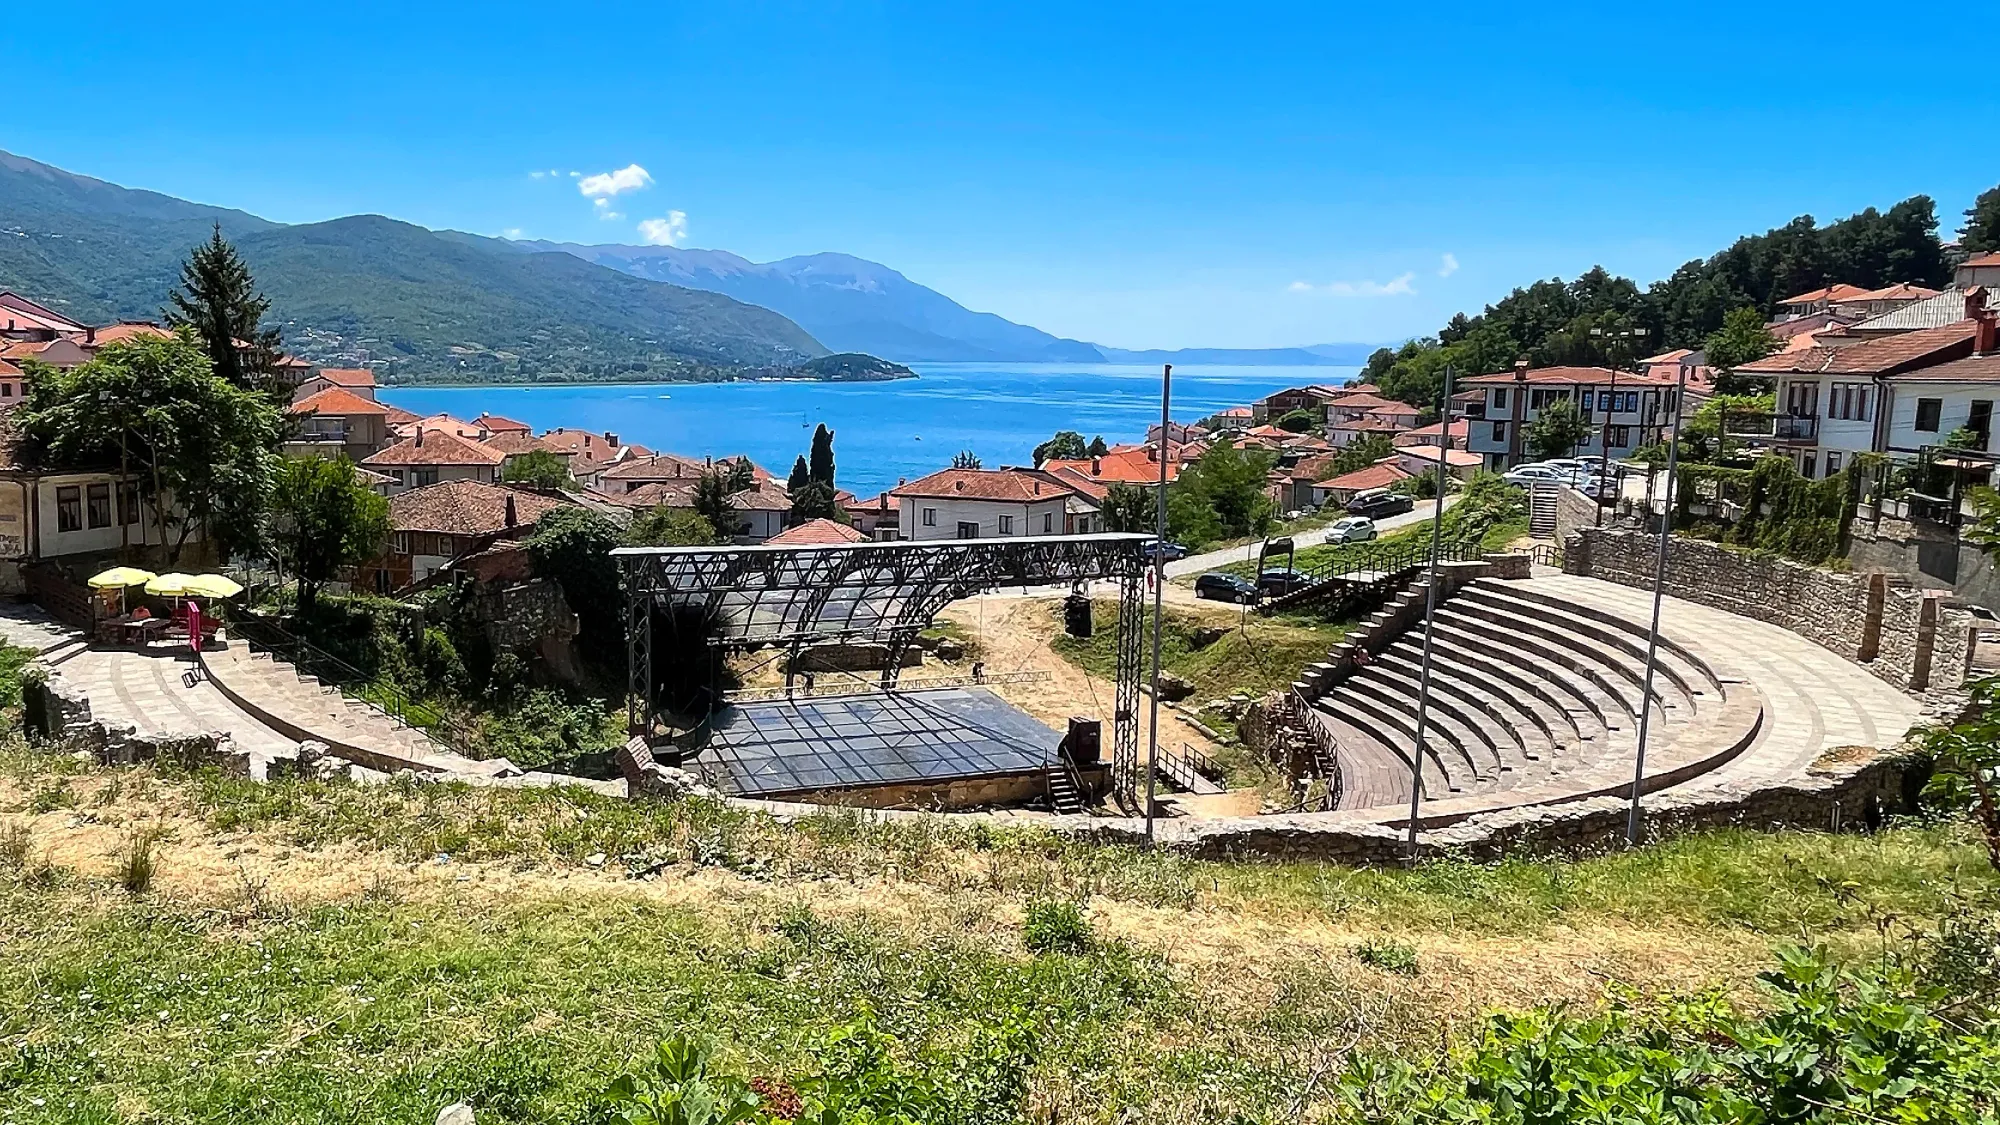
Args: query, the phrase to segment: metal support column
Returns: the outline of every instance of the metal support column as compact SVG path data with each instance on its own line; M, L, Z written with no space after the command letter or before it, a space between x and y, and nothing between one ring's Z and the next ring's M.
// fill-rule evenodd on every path
M1112 789L1119 803L1129 811L1138 808L1137 779L1138 700L1145 630L1142 574L1128 574L1119 579L1120 604L1118 612L1112 767Z

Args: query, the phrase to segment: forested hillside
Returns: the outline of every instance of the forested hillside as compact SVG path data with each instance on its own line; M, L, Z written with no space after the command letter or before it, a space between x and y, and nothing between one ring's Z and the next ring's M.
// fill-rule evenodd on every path
M1516 289L1475 316L1456 315L1436 335L1373 353L1363 374L1388 396L1434 409L1447 365L1464 375L1503 371L1524 355L1533 365L1601 365L1614 358L1622 362L1675 348L1700 348L1732 309L1750 306L1769 316L1783 298L1839 281L1873 289L1904 281L1937 288L1949 282L1950 272L1933 200L1919 194L1880 212L1873 208L1821 227L1809 214L1760 235L1745 236L1711 257L1691 261L1648 288L1597 266L1572 280L1547 279ZM1646 330L1638 339L1613 335L1636 328Z

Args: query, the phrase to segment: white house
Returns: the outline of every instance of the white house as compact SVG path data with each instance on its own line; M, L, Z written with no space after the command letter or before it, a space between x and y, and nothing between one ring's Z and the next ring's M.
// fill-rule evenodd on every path
M947 469L896 487L888 494L897 503L900 538L923 540L989 538L1089 533L1097 530L1098 506L1089 497L1065 484L1052 474L1030 469Z
M1530 369L1524 360L1512 372L1469 377L1462 384L1485 393L1483 418L1471 419L1466 449L1481 456L1487 469L1504 470L1529 461L1527 432L1544 408L1558 401L1572 401L1590 426L1586 438L1569 455L1605 455L1620 460L1661 438L1675 391L1675 380L1596 367L1565 366Z
M491 484L497 481L505 456L501 451L444 430L432 430L419 428L413 437L390 446L362 460L362 466L393 478L390 494L450 481L469 481Z

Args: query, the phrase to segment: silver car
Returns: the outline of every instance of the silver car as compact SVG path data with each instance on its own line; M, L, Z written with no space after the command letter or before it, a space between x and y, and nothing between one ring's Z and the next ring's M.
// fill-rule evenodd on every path
M1373 540L1378 536L1375 521L1367 517L1349 516L1336 521L1328 527L1326 542L1338 544Z

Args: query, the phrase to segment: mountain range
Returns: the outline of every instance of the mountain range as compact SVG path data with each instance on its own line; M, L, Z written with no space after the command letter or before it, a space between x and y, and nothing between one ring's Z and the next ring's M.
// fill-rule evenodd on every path
M1374 344L1330 344L1305 348L1130 350L1056 336L993 314L974 311L884 265L842 253L817 253L759 264L725 251L671 247L522 241L515 244L525 250L565 253L640 277L723 294L781 312L835 350L869 353L904 362L933 361L1337 365L1362 365Z
M801 370L801 364L832 353L861 353L893 361L1276 363L1360 363L1369 349L1361 345L1242 351L1134 352L1063 338L965 307L883 265L843 254L816 254L760 264L723 251L514 241L422 227L372 214L297 225L116 185L0 151L0 284L89 323L157 318L186 253L218 225L246 259L284 331L288 348L315 362L374 365L388 381L714 380Z

